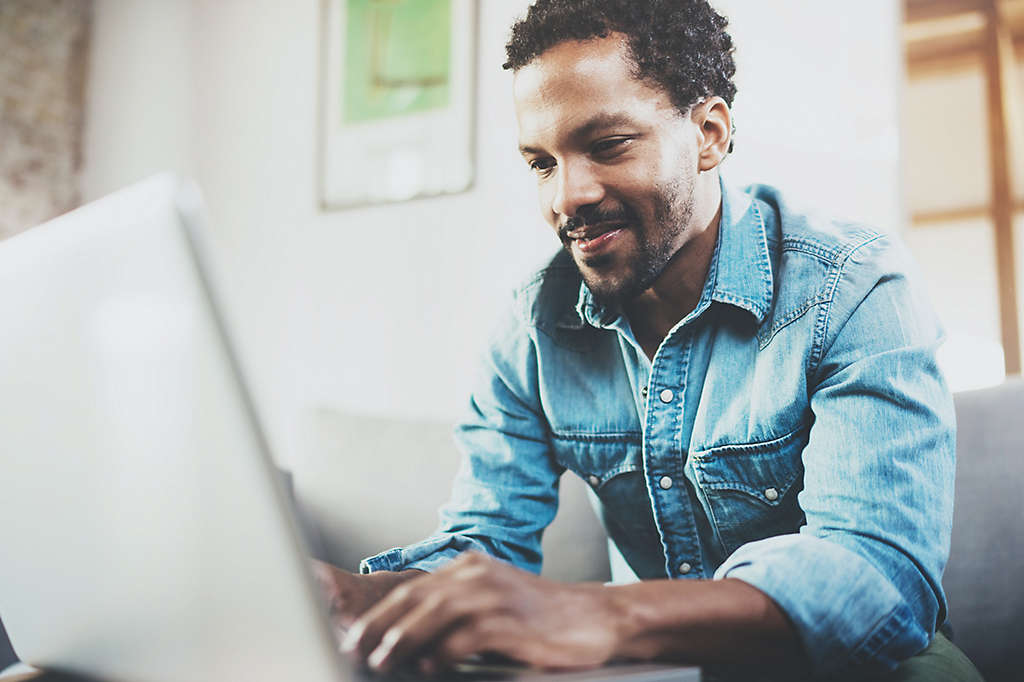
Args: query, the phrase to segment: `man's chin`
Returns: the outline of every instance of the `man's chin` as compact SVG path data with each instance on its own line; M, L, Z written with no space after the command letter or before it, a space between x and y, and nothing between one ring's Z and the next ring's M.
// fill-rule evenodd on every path
M618 307L632 296L632 288L625 282L620 281L616 278L596 276L592 273L588 273L585 269L580 268L581 274L588 289L595 300L603 305L611 307Z
M608 307L619 307L637 294L634 284L634 278L627 265L623 264L616 254L601 254L584 258L574 251L572 255L575 264L589 291L598 302Z

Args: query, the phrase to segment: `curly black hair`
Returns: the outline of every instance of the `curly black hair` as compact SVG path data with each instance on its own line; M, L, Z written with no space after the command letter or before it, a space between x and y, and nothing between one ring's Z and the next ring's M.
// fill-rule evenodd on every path
M722 97L731 108L736 91L732 78L735 73L733 38L725 31L729 21L714 10L706 0L537 0L529 9L525 17L514 24L506 48L507 61L503 65L504 69L518 70L549 49L565 41L607 37L612 31L626 35L635 77L654 83L668 93L674 105L683 113L702 98L714 95Z

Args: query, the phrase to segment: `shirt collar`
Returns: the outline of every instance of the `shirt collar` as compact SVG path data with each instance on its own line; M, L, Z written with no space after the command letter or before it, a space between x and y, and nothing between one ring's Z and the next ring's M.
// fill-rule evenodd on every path
M707 307L712 300L748 311L762 324L771 304L773 291L772 261L768 245L765 222L757 203L750 194L722 183L722 207L719 233L708 276L697 311ZM614 327L621 317L619 311L599 303L593 296L586 284L581 282L577 303L574 310L567 310L559 325L568 328L580 328L587 324L600 328Z
M723 198L717 261L712 268L715 272L712 300L741 308L751 313L757 319L758 324L762 323L771 306L773 294L773 274L771 253L769 249L765 221L758 203L748 192L727 186L723 181L721 189Z

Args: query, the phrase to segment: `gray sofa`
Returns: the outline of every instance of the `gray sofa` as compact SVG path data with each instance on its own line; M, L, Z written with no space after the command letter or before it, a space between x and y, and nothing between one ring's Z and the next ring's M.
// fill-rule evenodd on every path
M1008 682L1024 680L1024 533L1024 380L1016 378L994 388L955 394L958 423L958 453L953 533L950 559L942 581L949 600L949 614L955 643L965 651L989 682Z
M951 556L943 582L949 598L954 640L971 657L989 682L1023 680L1013 656L1024 643L1024 515L1020 501L1024 493L1024 380L1014 379L994 388L955 395L959 423L957 481ZM404 544L427 535L435 523L435 508L444 498L457 462L448 426L435 423L414 423L311 411L302 430L306 439L295 461L284 463L295 472L292 481L316 554L352 569L360 557L379 550L382 537L390 544ZM589 505L585 484L569 475L563 481L559 516L544 537L545 576L563 580L607 580L609 573L604 535ZM0 623L0 670L14 661ZM383 461L387 494L368 501L367 486L381 485Z

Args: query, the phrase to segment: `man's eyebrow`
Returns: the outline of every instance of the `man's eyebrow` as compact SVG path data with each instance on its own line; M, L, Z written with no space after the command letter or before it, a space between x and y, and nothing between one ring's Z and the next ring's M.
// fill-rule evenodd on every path
M577 139L589 136L598 130L624 125L633 125L635 120L627 114L623 113L600 113L594 115L572 130L569 134L570 139ZM542 153L544 150L525 144L519 145L519 150L522 155Z

